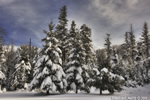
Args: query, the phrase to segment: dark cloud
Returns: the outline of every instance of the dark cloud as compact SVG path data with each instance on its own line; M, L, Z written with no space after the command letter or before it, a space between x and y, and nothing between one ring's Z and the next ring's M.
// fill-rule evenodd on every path
M87 24L92 30L92 34L93 42L96 47L103 47L104 45L104 40L106 36L106 32L111 34L111 40L113 44L121 44L124 40L124 33L130 29L130 25L132 22L136 37L140 37L140 33L144 22L146 21L150 24L150 18L149 20L150 12L149 8L150 2L149 0L94 0L0 0L0 14L1 12L0 21L0 25L4 27L7 31L9 35L9 38L13 38L18 44L24 43L28 43L29 38L32 38L33 42L33 44L42 47L41 40L44 36L43 29L48 30L48 24L52 18L54 22L55 23L59 23L57 19L59 14L59 10L63 5L67 5L68 11L68 17L69 21L68 24L70 25L72 20L75 20L79 29L82 24Z

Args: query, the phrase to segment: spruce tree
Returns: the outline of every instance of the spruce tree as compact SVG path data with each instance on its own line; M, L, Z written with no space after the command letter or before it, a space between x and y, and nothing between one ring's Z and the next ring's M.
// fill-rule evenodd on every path
M45 43L44 47L41 52L41 54L42 56L40 57L35 65L36 69L35 71L33 80L31 82L31 86L30 84L31 89L36 88L40 88L41 90L42 91L46 91L48 95L49 93L50 92L54 92L59 91L60 93L64 93L66 89L67 85L67 83L65 79L65 74L62 68L62 60L61 58L62 52L58 45L58 41L55 37L56 35L54 31L53 33L53 29L55 25L54 26L52 20L51 23L49 25L49 31L44 31L46 34L46 38L42 39Z
M1 92L3 82L6 78L4 73L1 71L0 72L0 90ZM1 64L0 66L1 68Z
M94 68L96 63L96 58L95 54L96 54L92 44L91 29L85 24L83 24L80 29L81 39L81 40L83 44L83 48L85 51L85 62L83 66L83 68L84 72L87 72L85 73L83 73L83 77L84 77L83 79L84 83L88 83L87 82L90 77L94 77L93 76L91 72L93 66ZM86 84L85 90L88 92L89 92L89 88ZM88 78L87 76L88 74Z
M62 59L62 65L64 66L66 62L67 57L67 53L68 51L66 45L67 45L68 37L68 29L66 28L68 20L67 19L67 8L68 7L64 6L60 9L60 14L58 18L59 22L59 23L56 27L56 38L58 39L59 43L59 48L61 49L62 53L61 57Z
M130 43L129 41L130 45L130 56L132 60L132 64L134 62L134 58L136 54L135 47L136 42L133 30L132 25L131 23L130 33L129 31L130 37L129 36Z
M148 25L145 21L143 28L143 31L141 37L142 42L144 46L144 52L147 59L149 56L149 51L150 41L149 36Z
M143 72L145 68L145 72L142 73L145 73L145 77L143 78L145 81L145 83L148 83L149 81L149 75L148 74L150 67L149 68L150 62L148 58L149 58L149 53L150 41L150 37L148 29L148 25L147 22L145 22L143 28L142 34L141 37L142 42L143 46L142 44L143 48L142 46L144 54L146 58L143 68Z
M5 58L3 57L5 57L4 54L3 46L5 43L5 38L4 37L6 36L6 32L4 28L0 26L0 73L1 75L0 80L2 80L3 80L5 75L4 74L2 71L2 67L4 67ZM2 81L1 81L0 85L0 89L1 91L1 87Z
M6 78L6 82L7 90L11 90L11 85L12 79L13 81L12 75L15 70L15 66L16 62L15 60L17 53L14 49L13 39L12 41L11 39L11 45L9 46L8 47L6 54L6 63L5 61L6 68L5 72Z
M5 69L5 63L6 59L4 54L5 52L3 47L0 48L1 49L0 52L0 89L1 91L1 87L4 83L4 79L6 79L3 69L4 67Z
M16 88L14 89L21 88L19 89L23 88L26 88L25 84L29 83L29 78L31 69L31 65L29 61L28 48L28 46L26 45L21 45L19 49L18 48L19 54L19 55L17 59L14 60L16 60L15 69L14 73L12 75L13 79L14 79L12 83L12 86Z
M71 39L73 39L71 46L72 44L72 48L69 52L70 56L69 54L69 59L70 59L68 63L67 64L67 71L66 69L67 78L66 76L68 83L68 90L74 90L74 92L78 93L78 90L84 89L85 85L84 80L83 82L83 78L84 78L82 74L85 73L87 74L85 75L89 74L87 73L83 70L83 66L85 61L85 50L83 49L83 45L81 39L81 37L79 31L74 33L75 35L75 37Z
M81 39L83 43L83 47L85 50L86 55L85 58L85 65L91 65L89 64L94 63L94 54L95 56L94 52L95 53L93 49L92 41L91 34L91 30L87 25L83 24L80 29L81 29L80 35L81 33Z
M94 74L92 78L88 80L88 84L97 88L100 89L100 94L102 94L102 91L107 90L112 94L113 93L116 91L121 91L122 89L122 85L124 85L124 79L121 75L120 77L121 73L119 73L120 75L118 75L118 73L120 71L113 73L115 68L116 68L118 62L117 60L117 56L115 52L114 51L114 55L111 48L110 35L111 34L107 34L107 37L105 41L106 41L105 46L106 46L105 51L103 50L101 50L97 51L97 62L98 68L93 68L93 74ZM114 64L113 64L111 60L113 60ZM114 57L112 55L113 53ZM106 55L105 53L106 52Z
M129 32L126 32L125 35L125 43L121 45L122 47L123 54L122 55L122 59L127 63L131 64L132 62L131 58L132 60L130 53L131 55L130 42L130 36Z
M31 50L32 48L31 43L31 39L30 37L29 44L29 61L30 59L32 63L32 57L31 59L32 55Z
M93 75L94 73L93 78L95 82L96 83L92 82L93 86L99 89L100 89L100 93L101 95L103 90L102 87L103 89L103 84L104 84L106 83L102 83L99 78L101 77L101 73L100 72L104 67L109 66L110 66L107 59L106 54L104 49L100 49L96 51L97 63L98 68L93 68ZM99 85L100 84L102 85Z
M111 68L110 64L112 51L111 46L110 38L110 34L107 34L107 37L105 41L105 44L104 44L106 48L106 53L108 65L107 67L110 71L111 69Z
M98 64L98 68L94 67L96 68L93 68L92 73L93 71L93 76L92 78L88 80L88 85L93 86L100 90L100 94L102 94L102 91L107 90L111 93L109 94L112 94L117 91L119 91L119 93L122 89L122 85L123 86L125 81L123 77L119 75L113 73L106 68L108 64L107 59L104 55L104 59L99 59L98 62L99 62Z
M4 36L5 37L6 36L6 32L4 28L0 26L0 46L1 48L3 44L4 46L5 40Z
M31 38L30 38L28 47L28 51L27 52L29 56L29 61L32 67L31 68L31 73L29 77L29 83L33 78L33 76L35 63L37 59L39 52L38 53L38 48L36 46L32 46L31 42Z
M125 34L125 45L124 46L125 54L123 55L127 56L124 58L128 58L129 54L129 44L130 46L129 41L129 35L127 31Z
M129 35L127 31L125 34L125 41L126 45L129 45Z
M25 83L26 85L28 81L28 74L30 74L31 66L29 62L25 62L23 59L20 63L15 65L15 71L12 75L14 76L13 86L17 89L18 87L20 89L25 88L26 89Z
M123 65L122 60L120 60L115 48L113 48L112 53L111 65L112 69L111 67L112 71L112 73L119 75L123 77L125 77L126 73L125 75L125 70Z
M71 24L71 28L70 28L68 36L68 40L66 42L66 46L68 53L67 51L67 56L68 56L66 60L67 62L68 63L70 59L68 58L70 54L70 52L69 52L73 47L72 43L73 44L74 43L74 39L76 35L76 32L78 32L78 29L76 28L76 24L74 20L73 20ZM66 66L64 69L66 70Z

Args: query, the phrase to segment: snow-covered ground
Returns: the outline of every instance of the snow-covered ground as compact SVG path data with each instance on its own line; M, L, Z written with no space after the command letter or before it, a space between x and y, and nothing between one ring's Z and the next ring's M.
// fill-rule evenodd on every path
M28 92L24 91L20 92L21 91L12 92L0 93L0 100L150 100L150 85L147 85L143 87L131 88L125 88L125 90L121 91L123 92L112 94L114 95L109 95L107 91L106 92L105 90L103 95L99 95L99 91L94 89L94 88L90 91L93 93L88 94L84 93L74 94L75 93L59 94L53 94L47 95L43 93Z

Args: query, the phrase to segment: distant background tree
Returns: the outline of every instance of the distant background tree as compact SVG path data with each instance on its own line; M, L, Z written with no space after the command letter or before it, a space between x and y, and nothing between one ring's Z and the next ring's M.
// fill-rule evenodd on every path
M145 50L143 51L147 59L149 57L149 53L150 41L150 37L148 29L148 25L147 22L145 22L143 28L142 34L141 37L142 43L144 47L143 49Z
M106 53L106 54L108 65L107 67L110 71L111 69L111 65L110 64L112 51L110 39L110 34L107 34L107 38L105 40L105 44L104 44L106 48L105 47Z
M0 47L5 44L5 40L6 32L4 28L0 26Z
M3 84L3 80L4 78L5 77L4 74L2 71L2 67L4 67L4 63L6 59L5 58L4 53L5 55L5 52L2 46L5 44L5 40L6 32L4 28L0 26L0 71L1 75L4 76L4 77L2 77L0 79L0 91L1 89L1 85Z
M16 88L14 89L21 88L19 89L23 88L26 88L25 85L26 84L30 82L29 79L31 69L31 65L29 61L28 46L29 45L21 45L19 49L18 47L18 54L19 52L17 59L15 59L16 61L14 74L13 72L12 76L13 80L12 81L12 86Z
M8 45L6 51L6 57L5 68L5 72L4 70L6 77L6 81L5 85L6 83L6 88L7 90L11 90L11 82L13 79L12 80L12 75L15 70L16 58L17 52L14 47L13 40L11 40L11 45Z
M132 61L132 65L134 63L134 59L135 59L136 52L135 47L136 49L135 45L136 47L136 42L133 30L132 25L131 23L129 35L129 38L130 42L129 40L130 46L130 56Z

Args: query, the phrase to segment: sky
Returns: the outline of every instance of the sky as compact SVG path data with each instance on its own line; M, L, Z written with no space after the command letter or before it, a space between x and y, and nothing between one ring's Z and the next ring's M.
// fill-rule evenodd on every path
M48 25L52 19L55 24L58 24L58 18L60 10L61 7L65 5L67 6L67 10L68 28L69 29L72 20L76 20L75 21L77 25L77 28L80 28L82 24L87 24L87 26L91 28L92 32L92 37L94 48L103 48L105 43L106 33L109 33L111 38L112 45L116 45L120 44L124 42L124 33L130 31L130 24L134 25L133 26L134 33L136 37L137 41L139 39L141 34L144 22L146 22L150 25L150 0L0 0L0 26L1 26L6 30L7 34L6 40L7 44L9 44L11 39L13 40L15 45L25 44L29 44L29 39L32 38L32 45L39 46L37 47L42 47L42 44L41 39L45 37L43 30L48 30Z

